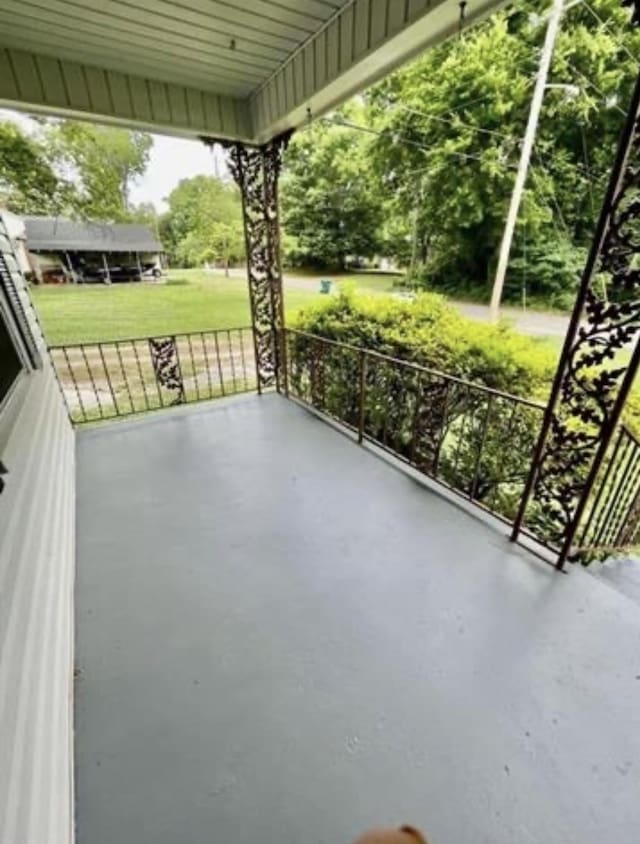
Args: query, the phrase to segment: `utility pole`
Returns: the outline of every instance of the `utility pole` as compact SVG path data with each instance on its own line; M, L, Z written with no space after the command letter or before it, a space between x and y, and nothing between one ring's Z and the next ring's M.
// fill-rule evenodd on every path
M500 305L518 215L523 195L535 139L556 40L559 32L562 15L564 11L564 0L554 0L550 11L545 41L542 53L527 126L522 146L520 162L512 196L500 250L499 260L493 287L490 309L491 319L494 323L499 319Z

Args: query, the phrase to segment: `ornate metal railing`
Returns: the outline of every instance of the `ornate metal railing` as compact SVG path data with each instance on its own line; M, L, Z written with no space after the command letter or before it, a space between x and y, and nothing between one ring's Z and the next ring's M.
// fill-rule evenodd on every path
M285 329L283 347L286 352L288 394L350 429L360 442L370 442L479 507L512 525L519 511L545 408L541 404L387 355L292 329ZM49 351L73 422L78 424L110 419L255 390L257 383L253 336L250 327L121 340L53 346ZM624 426L620 427L605 459L581 521L570 559L586 562L640 545L640 441ZM561 548L546 540L546 525L555 513L537 502L530 502L527 523L520 531L557 556Z
M289 394L352 430L360 443L367 440L509 524L514 522L524 493L545 408L538 403L383 354L292 329L286 329ZM640 545L640 442L625 426L621 426L602 468L601 474L590 498L570 559L587 563ZM530 506L530 519L521 532L549 551L551 560L557 559L561 545L547 542L547 521L554 516L545 506Z
M288 328L286 332L289 394L344 425L357 434L358 440L373 443L459 495L508 522L512 522L519 505L544 411L543 405L389 356Z
M256 388L256 372L252 330L248 328L232 329L135 338L113 341L61 345L50 347L51 357L73 422L82 423L111 419L182 404L250 391Z
M585 511L585 515L576 534L576 542L572 550L572 557L586 561L599 557L604 558L621 551L637 547L640 543L640 441L627 427L621 426L611 446Z

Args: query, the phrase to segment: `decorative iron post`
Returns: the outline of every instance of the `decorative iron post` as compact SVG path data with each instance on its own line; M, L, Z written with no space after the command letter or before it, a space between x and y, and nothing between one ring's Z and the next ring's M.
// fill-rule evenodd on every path
M240 189L242 198L249 293L256 363L258 392L274 385L278 391L287 390L286 356L278 207L278 184L283 154L292 133L288 132L261 146L249 146L243 143L206 138L201 139L209 145L217 142L227 149L229 168Z
M557 567L561 569L574 554L574 540L640 364L640 78L639 74L596 231L565 340L527 483L513 530L512 539L517 539L527 516L532 520L535 536L558 551ZM640 26L640 0L622 0L622 5L632 7L633 26ZM630 356L617 354L623 350L630 350Z

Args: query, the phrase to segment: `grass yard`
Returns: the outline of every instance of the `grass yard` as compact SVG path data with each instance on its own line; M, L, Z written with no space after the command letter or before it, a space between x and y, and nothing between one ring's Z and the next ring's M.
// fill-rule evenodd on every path
M32 294L47 340L50 345L161 335L166 334L242 327L250 324L247 284L243 274L229 277L200 270L173 270L165 283L122 283L109 286L100 284L75 286L70 285L33 287ZM289 315L319 297L319 277L293 277L285 282L285 307ZM367 274L347 276L325 276L338 281L352 281L358 288L372 292L382 293L392 290L393 277Z

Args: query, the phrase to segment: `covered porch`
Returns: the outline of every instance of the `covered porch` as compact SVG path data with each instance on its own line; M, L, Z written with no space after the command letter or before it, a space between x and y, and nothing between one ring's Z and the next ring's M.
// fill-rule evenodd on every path
M295 403L273 395L236 397L79 432L77 448L76 734L77 838L79 844L206 842L348 842L369 825L408 822L422 826L434 842L636 842L639 821L638 717L640 606L580 569L564 577L508 540L486 515L469 513L370 447L359 448L346 436Z
M422 49L448 38L502 5L501 0L333 0L182 3L110 2L101 11L80 0L75 4L0 3L0 105L178 134L224 144L242 194L252 322L249 352L231 336L220 351L215 332L201 332L201 356L189 335L138 338L93 349L60 350L77 397L75 412L38 323L9 236L0 225L0 338L12 356L11 382L0 398L0 751L0 839L21 844L71 844L99 844L346 842L370 824L410 822L423 827L435 844L539 842L636 844L639 821L638 719L640 612L638 604L577 566L565 577L510 541L483 508L472 512L413 471L438 478L445 435L459 444L468 421L481 456L500 396L486 387L468 403L469 384L385 356L314 337L292 344L308 356L291 368L291 333L284 324L277 183L289 133L337 105ZM576 551L581 531L602 532L589 516L624 481L624 509L638 521L640 494L626 483L625 466L610 475L605 458L618 449L621 411L640 363L637 222L640 81L633 97L548 405L529 409L541 416L518 469L518 507L507 516L514 539L523 536L532 509L548 518L540 532L561 568ZM425 450L406 455L404 471L366 442L408 444L394 412L372 426L365 393L380 411L379 395L388 385L391 411L399 395ZM211 353L219 377L205 380L205 399L257 386L262 395L169 409L201 398L200 365ZM284 396L291 392L359 431L363 447ZM122 415L119 402L132 413L168 409L130 422L74 431L70 422ZM476 499L480 456L461 495ZM332 405L331 379L351 392ZM612 537L637 538L615 523ZM640 2L624 1L640 24ZM631 351L623 366L613 363L621 348ZM182 372L181 355L188 355L193 372ZM154 40L133 52L150 30Z

